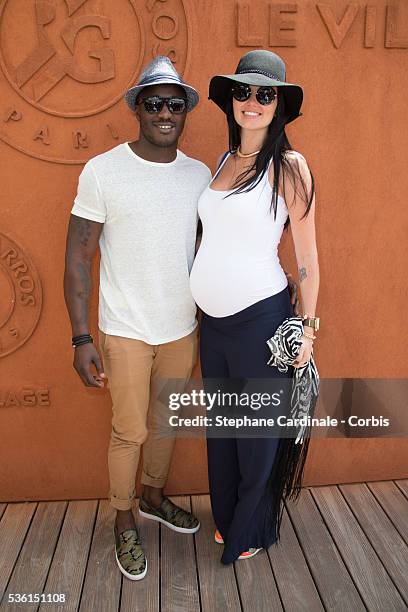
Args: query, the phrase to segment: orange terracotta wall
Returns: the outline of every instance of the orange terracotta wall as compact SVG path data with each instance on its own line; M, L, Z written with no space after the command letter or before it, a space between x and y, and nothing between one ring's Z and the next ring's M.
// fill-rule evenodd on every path
M406 126L408 50L408 3L403 0L292 2L282 4L265 0L228 0L219 3L206 0L61 0L45 3L27 0L0 1L0 153L1 157L0 222L0 500L104 497L107 493L107 450L110 428L110 401L108 391L84 388L72 366L71 332L62 289L67 224L82 164L89 158L137 135L137 125L122 96L145 64L157 53L170 55L179 71L201 92L201 105L190 115L180 148L214 168L216 158L227 148L223 114L206 98L209 79L214 74L233 72L240 56L250 49L264 47L281 54L288 66L287 81L301 83L305 92L303 115L286 129L291 145L305 155L316 179L318 247L322 274L318 310L323 325L314 351L322 378L406 378L408 373L407 281L408 179L407 167L408 131ZM406 437L313 439L305 482L313 484L407 477L408 454ZM204 441L179 440L167 489L171 492L207 491ZM281 253L284 267L296 274L297 267L289 234L283 240ZM96 337L98 268L95 261L91 327Z

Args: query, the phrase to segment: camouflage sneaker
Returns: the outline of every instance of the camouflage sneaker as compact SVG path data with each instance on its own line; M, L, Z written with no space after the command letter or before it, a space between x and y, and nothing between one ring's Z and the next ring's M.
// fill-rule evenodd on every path
M139 534L136 529L128 529L119 534L115 523L114 527L115 545L115 557L120 570L129 580L140 580L147 574L147 560L143 551Z
M196 517L191 513L184 510L173 503L166 496L158 508L153 507L146 502L142 497L140 497L139 504L139 511L140 515L148 519L154 520L162 523L174 531L182 533L196 533L200 527L200 523Z

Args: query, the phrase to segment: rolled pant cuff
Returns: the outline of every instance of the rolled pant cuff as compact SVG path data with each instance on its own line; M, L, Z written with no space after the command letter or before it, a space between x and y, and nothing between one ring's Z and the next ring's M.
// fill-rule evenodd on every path
M157 488L162 488L166 485L167 477L168 476L156 478L158 477L153 477L147 474L143 471L141 477L141 484Z
M110 505L114 508L118 510L125 511L131 509L133 504L133 500L129 501L130 500L119 500L116 498L111 498L110 501Z
M134 490L130 497L124 498L118 497L110 493L110 505L114 508L118 510L125 511L131 509L133 504L136 497L136 491Z

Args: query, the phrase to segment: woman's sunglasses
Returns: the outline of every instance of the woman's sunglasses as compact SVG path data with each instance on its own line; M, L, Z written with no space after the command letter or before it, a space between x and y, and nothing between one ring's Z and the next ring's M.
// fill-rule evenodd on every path
M143 104L146 111L151 114L160 113L163 107L165 103L169 111L173 114L181 114L185 112L187 108L188 99L177 97L150 96L145 98L138 101L137 104Z
M277 95L276 91L271 87L264 86L258 89L256 93L256 98L258 102L262 105L269 105L276 99ZM250 98L252 91L251 86L246 84L238 84L233 86L232 91L232 95L234 99L240 102L245 102Z

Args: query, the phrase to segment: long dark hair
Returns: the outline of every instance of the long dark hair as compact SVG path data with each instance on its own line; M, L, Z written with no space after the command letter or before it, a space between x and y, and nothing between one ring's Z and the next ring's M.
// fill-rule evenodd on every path
M285 178L289 177L294 189L295 194L299 193L298 188L300 183L302 190L301 196L306 206L302 219L307 216L310 210L315 190L315 184L313 175L311 171L311 188L309 194L300 172L297 160L293 163L287 160L285 153L292 150L284 129L288 117L285 111L285 103L284 96L280 95L278 86L278 95L276 111L276 115L268 127L267 137L253 165L238 176L234 184L235 190L226 197L230 197L236 194L250 191L258 184L268 170L270 161L273 157L274 176L271 207L274 212L274 216L276 220L280 171L283 166L282 184L285 193ZM240 128L234 117L232 95L226 105L226 113L229 132L229 150L232 154L241 143ZM289 216L283 228L286 230L290 222Z

